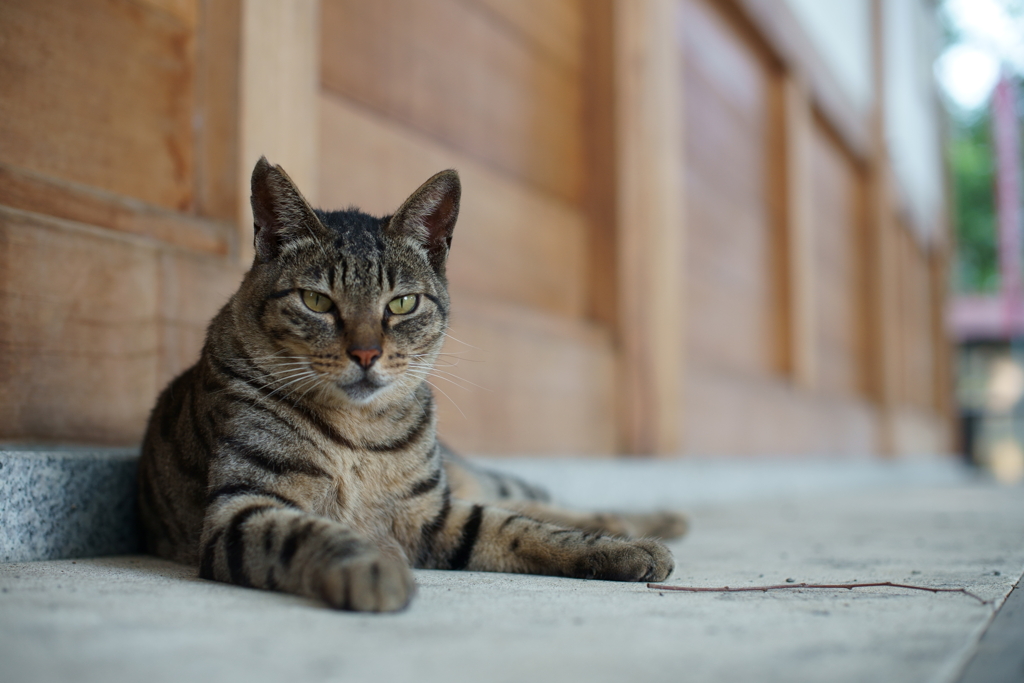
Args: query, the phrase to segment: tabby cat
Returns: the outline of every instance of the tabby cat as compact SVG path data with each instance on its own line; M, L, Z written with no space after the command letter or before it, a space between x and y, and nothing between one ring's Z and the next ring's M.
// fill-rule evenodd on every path
M448 169L430 178L392 216L376 218L355 210L324 212L310 207L285 172L262 158L252 174L255 258L239 289L212 321L199 361L172 382L160 396L150 418L140 464L140 506L147 546L153 554L198 566L200 577L318 598L337 608L364 611L392 611L406 606L415 590L411 567L514 572L627 581L661 581L674 569L672 555L656 540L625 538L632 534L679 535L686 527L678 514L625 516L573 514L548 505L543 491L510 477L489 473L455 456L436 439L436 404L425 378L439 355L450 315L445 269L462 191L457 173Z

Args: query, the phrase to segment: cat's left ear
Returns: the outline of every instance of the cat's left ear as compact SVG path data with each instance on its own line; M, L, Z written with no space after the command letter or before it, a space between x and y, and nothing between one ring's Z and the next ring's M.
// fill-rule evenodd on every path
M461 193L461 184L457 171L449 169L435 174L410 196L392 218L386 230L394 236L411 236L426 249L432 266L438 274L443 275L459 210Z

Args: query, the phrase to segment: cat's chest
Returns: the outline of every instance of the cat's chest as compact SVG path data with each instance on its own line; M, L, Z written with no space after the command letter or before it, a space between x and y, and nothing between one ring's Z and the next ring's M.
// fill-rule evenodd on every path
M348 521L367 524L381 522L390 524L393 519L407 514L410 500L409 494L421 480L429 477L433 471L428 449L417 449L396 453L346 452L333 457L335 482L325 513L329 516Z

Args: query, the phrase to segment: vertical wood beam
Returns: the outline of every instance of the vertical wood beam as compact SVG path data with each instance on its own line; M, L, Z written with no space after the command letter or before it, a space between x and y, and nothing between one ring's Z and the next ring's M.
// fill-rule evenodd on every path
M897 452L896 408L899 372L899 313L900 283L898 277L898 246L895 213L894 180L891 176L885 133L885 78L883 0L872 0L873 35L874 99L871 117L871 157L868 183L869 249L869 299L870 323L873 333L869 342L871 383L879 417L879 454L892 457Z
M783 77L783 135L785 142L783 152L785 209L783 223L785 248L788 339L788 368L795 384L804 389L813 389L816 381L816 331L814 285L815 281L814 263L812 148L814 123L810 91L804 79L796 74L789 73Z
M621 385L620 431L626 453L673 453L681 444L680 401L684 347L682 330L684 293L683 252L683 144L681 52L677 43L678 7L676 0L616 0L614 26L616 101L618 281L618 332Z
M200 215L234 223L238 220L239 161L238 148L241 6L241 0L202 0L198 8L196 100L195 137L195 184L196 212Z
M310 202L317 205L319 168L320 0L242 0L241 78L239 133L238 213L241 260L246 263L252 260L252 224L249 186L252 167L261 155L284 168Z
M931 332L934 348L934 407L946 429L943 435L942 444L947 452L952 452L956 446L957 408L954 398L953 349L947 330L945 316L946 305L949 295L948 280L949 256L948 249L949 241L943 233L943 239L935 244L929 253L929 269L931 292L932 315L931 319L932 327ZM947 219L944 215L942 221L945 226Z
M587 215L589 234L588 245L587 314L589 318L611 330L615 329L618 316L617 303L617 196L615 124L614 0L588 0L583 16L584 22L584 95L583 122L585 133L584 151L586 164L584 206Z

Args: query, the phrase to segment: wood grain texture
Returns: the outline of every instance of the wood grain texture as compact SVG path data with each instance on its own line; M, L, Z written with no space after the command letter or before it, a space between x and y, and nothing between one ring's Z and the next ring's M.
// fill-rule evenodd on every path
M839 395L808 392L778 378L739 375L715 368L694 365L689 368L685 396L684 412L689 423L684 449L687 454L702 456L783 456L855 457L876 452L879 425L875 408L868 401Z
M692 189L684 186L679 156L683 151L681 118L683 113L677 27L681 20L678 3L671 0L617 0L614 6L617 174L617 238L619 377L618 406L623 452L642 454L676 452L680 444L679 393L682 379L683 309L687 289L693 280L684 251L684 193Z
M41 3L28 0L4 2L0 33L0 134L0 161L36 172L100 188L167 208L186 212L193 206L193 167L192 122L195 46L193 29L172 14L126 0L98 0L88 3L65 0Z
M158 240L188 250L218 254L228 254L234 242L234 226L227 223L201 219L153 206L130 197L126 197L71 181L60 180L0 163L0 204L10 207L44 214Z
M713 7L699 0L685 3L683 42L685 73L685 148L687 212L686 303L688 313L687 340L689 359L695 365L709 365L753 376L781 375L786 369L784 302L784 264L781 257L782 231L770 195L771 151L776 148L769 114L776 85L773 74L764 60Z
M854 396L867 395L867 325L865 215L863 179L852 157L840 146L839 142L819 120L814 126L812 142L813 166L809 190L813 199L813 225L815 230L816 306L816 351L818 358L820 390L831 393Z
M213 317L237 290L246 270L232 259L215 257L165 249L159 252L156 273L159 295L157 310L159 339L159 362L157 377L160 388L197 361L206 336L206 329Z
M768 151L771 157L778 155L780 170L771 174L771 194L782 200L775 203L783 226L784 302L780 313L785 321L784 343L788 372L797 385L806 390L815 390L818 381L819 357L815 336L818 323L816 304L818 265L816 261L814 174L812 155L814 116L806 84L789 73L783 78L781 97L775 98L781 108L781 149Z
M871 126L872 111L858 111L818 53L811 40L785 0L726 0L726 4L736 7L753 26L780 61L784 62L789 70L807 82L816 107L836 130L846 146L857 159L864 161L874 156Z
M577 73L521 31L512 31L495 18L495 6L449 0L426 3L413 0L326 0L323 5L321 67L324 88L349 98L382 115L435 138L465 154L574 203L581 200L583 189L582 85ZM564 35L562 50L579 43L579 36ZM513 11L516 17L524 16L522 9Z
M587 301L587 317L611 329L615 329L618 322L618 196L616 116L615 51L614 45L615 17L614 0L588 0L584 17L585 68L583 74L585 101L584 115L586 164L584 210L589 222Z
M250 203L250 180L253 167L261 155L282 166L312 203L317 204L320 149L318 140L319 38L320 4L318 0L291 0L287 2L272 0L241 0L241 34L239 128L239 165L236 176L241 263L248 264L252 259L252 217Z
M463 198L447 271L455 299L463 294L526 306L572 318L582 318L585 306L587 227L579 210L499 173L460 153L328 93L320 98L322 154L320 198L325 208L343 208L353 204L375 215L389 215L424 181L438 171L451 167L459 170L463 185Z
M899 382L898 279L898 246L895 214L896 198L893 192L895 184L887 154L884 108L885 104L882 5L882 0L872 0L872 33L874 37L872 49L874 100L870 119L870 160L866 185L868 220L867 243L867 287L869 327L867 376L871 395L879 409L880 429L876 451L887 458L899 453L896 405Z
M0 206L0 412L6 417L0 425L0 438L53 440L94 443L136 444L157 393L173 376L197 360L208 322L238 286L244 271L226 257L199 254L69 221Z
M898 224L898 289L896 295L898 303L899 362L898 397L901 402L925 410L934 410L936 406L935 376L936 372L936 356L934 332L934 317L937 313L934 307L929 254L919 244L907 225L900 220Z
M158 317L157 249L143 240L122 237L70 222L0 207L0 415L0 438L13 440L39 438L49 440L130 445L138 442L157 390Z
M516 32L547 55L556 60L566 69L578 71L585 67L581 43L584 38L586 14L594 11L592 0L463 0L490 11L494 17L506 30Z
M616 450L616 428L614 395L615 367L610 335L600 327L521 307L477 299L464 295L454 295L451 338L445 347L442 359L437 368L441 378L430 379L447 397L437 391L441 437L463 452L477 454L532 454L536 455L607 454Z
M196 109L194 134L196 151L195 188L195 209L198 214L233 223L238 222L239 200L239 142L241 39L241 0L200 0L197 45Z
M207 0L133 0L136 2L167 14L174 17L186 26L194 29L200 22L200 4Z

